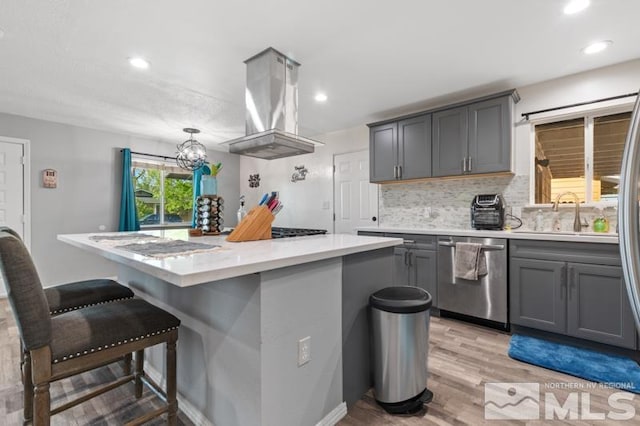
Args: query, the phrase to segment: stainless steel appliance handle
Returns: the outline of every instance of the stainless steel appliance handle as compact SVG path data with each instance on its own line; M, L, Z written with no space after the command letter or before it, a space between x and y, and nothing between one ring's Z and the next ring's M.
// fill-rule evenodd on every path
M505 246L504 245L484 244L480 247L484 250L490 251L493 250L504 250ZM442 246L451 247L455 247L456 243L448 241L440 241L439 240L438 245Z
M619 247L621 255L623 274L627 292L637 329L640 331L640 267L639 228L638 184L640 177L640 96L638 96L635 105L632 116L623 154L619 192L618 221Z

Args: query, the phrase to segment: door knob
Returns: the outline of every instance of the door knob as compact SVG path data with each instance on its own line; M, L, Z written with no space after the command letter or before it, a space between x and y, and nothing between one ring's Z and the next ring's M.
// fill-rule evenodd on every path
M373 223L374 222L378 220L377 219L374 215L372 218Z

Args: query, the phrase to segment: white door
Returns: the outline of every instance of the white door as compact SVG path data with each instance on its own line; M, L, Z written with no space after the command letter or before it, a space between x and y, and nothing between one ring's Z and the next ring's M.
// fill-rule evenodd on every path
M368 150L350 153L334 155L334 210L335 216L334 233L350 233L355 234L358 227L372 227L378 225L378 185L369 182L369 154Z
M22 159L24 154L22 144L6 142L0 140L0 226L7 226L18 232L23 239L25 234L24 229L23 216L25 212L24 207L24 180ZM6 290L0 273L0 295L6 295Z

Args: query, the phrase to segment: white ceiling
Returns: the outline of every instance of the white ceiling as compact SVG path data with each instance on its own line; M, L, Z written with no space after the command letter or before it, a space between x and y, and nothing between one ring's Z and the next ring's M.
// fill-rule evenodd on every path
M299 117L302 135L310 136L359 125L431 103L445 96L508 89L640 57L640 0L591 0L591 7L575 16L563 15L564 0L400 0L396 1L334 0L312 1L290 0L134 0L0 0L0 111L83 126L157 138L176 143L186 138L182 127L198 127L203 133L199 139L209 146L244 134L244 105L245 59L271 46L299 61ZM604 53L585 57L579 49L601 38L615 41ZM139 54L152 62L148 71L132 70L126 59ZM330 96L326 104L317 104L312 97L320 89Z

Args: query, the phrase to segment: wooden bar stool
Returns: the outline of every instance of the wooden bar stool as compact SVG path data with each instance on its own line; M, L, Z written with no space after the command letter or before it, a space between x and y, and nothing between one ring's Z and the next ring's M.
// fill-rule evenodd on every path
M49 308L50 316L94 305L133 298L135 294L130 289L117 283L116 281L108 279L93 279L63 284L58 286L45 288L44 292ZM21 366L23 384L31 382L31 377L29 353L21 345ZM32 417L32 404L33 396L30 387L24 387L24 417L28 422ZM131 354L126 354L124 358L124 371L125 375L131 374ZM17 232L7 226L0 226L0 232L5 232L21 240Z
M139 299L131 299L95 305L51 316L46 298L30 255L20 240L5 232L0 232L0 267L24 348L29 352L32 376L31 385L25 382L25 388L33 389L33 426L50 425L50 416L133 380L135 384L135 397L141 397L144 374L142 369L144 348L166 342L166 393L160 392L166 400L166 406L142 416L128 424L140 424L166 412L169 425L175 425L177 420L176 377L176 344L178 336L179 319L165 311ZM113 362L132 352L136 352L136 368L134 374L130 374L75 400L52 409L49 388L51 382L75 375Z

